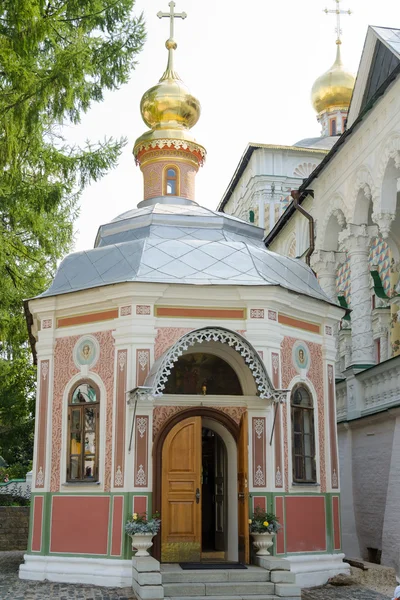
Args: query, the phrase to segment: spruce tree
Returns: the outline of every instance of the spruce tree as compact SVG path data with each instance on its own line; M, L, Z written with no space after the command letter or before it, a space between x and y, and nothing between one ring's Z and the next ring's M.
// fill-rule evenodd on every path
M133 14L135 0L2 0L0 4L0 332L0 453L9 463L27 459L32 445L35 368L32 364L22 301L44 291L53 277L57 261L71 249L74 219L77 215L77 203L84 188L92 181L96 181L116 165L125 141L109 139L99 143L88 143L84 148L70 147L63 138L63 126L70 124L78 125L82 115L96 102L101 102L105 90L115 90L128 81L145 39L144 18Z

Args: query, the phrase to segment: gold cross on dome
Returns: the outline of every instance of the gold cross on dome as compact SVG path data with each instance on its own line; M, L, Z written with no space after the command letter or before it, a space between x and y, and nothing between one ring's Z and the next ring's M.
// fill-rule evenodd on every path
M168 13L164 13L161 11L158 12L157 15L160 19L164 17L169 18L170 20L170 39L173 40L174 36L174 19L177 18L185 19L188 15L184 12L180 13L175 13L174 9L175 5L175 1L171 1L169 2L170 12Z
M341 35L342 33L340 19L342 14L346 14L351 15L352 13L351 9L345 10L341 10L340 8L340 4L341 0L334 0L336 4L336 9L332 10L325 8L324 11L327 14L336 14L337 20L337 25L335 30L337 34L337 38L336 42L337 44L341 44Z

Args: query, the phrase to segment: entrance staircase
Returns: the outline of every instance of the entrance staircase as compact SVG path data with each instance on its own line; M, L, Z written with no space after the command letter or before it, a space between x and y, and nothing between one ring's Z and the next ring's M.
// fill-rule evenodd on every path
M139 600L152 600L156 598L167 600L280 600L301 600L301 594L300 587L295 584L295 575L290 572L290 565L287 560L270 558L258 558L259 566L251 565L246 569L213 569L189 570L183 569L177 564L165 564L159 565L159 570L157 574L153 572L153 578L149 573L144 577L133 565L133 588ZM157 579L158 585L154 585Z

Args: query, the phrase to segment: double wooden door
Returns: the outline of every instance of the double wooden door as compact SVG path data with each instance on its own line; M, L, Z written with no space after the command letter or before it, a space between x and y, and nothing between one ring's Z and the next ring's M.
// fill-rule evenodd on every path
M201 496L202 462L202 419L199 415L185 419L176 425L168 434L164 442L162 453L162 497L161 562L197 562L201 560L202 542L202 500ZM247 413L242 419L238 447L238 497L229 501L238 501L239 560L249 563L248 492L247 484L248 478L247 456L248 452Z

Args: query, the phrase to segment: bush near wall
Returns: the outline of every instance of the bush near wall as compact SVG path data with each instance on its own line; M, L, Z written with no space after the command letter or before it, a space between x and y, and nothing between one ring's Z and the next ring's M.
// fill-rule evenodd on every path
M22 551L27 550L29 526L29 516L30 508L27 506L0 506L0 551L11 551L18 550Z

